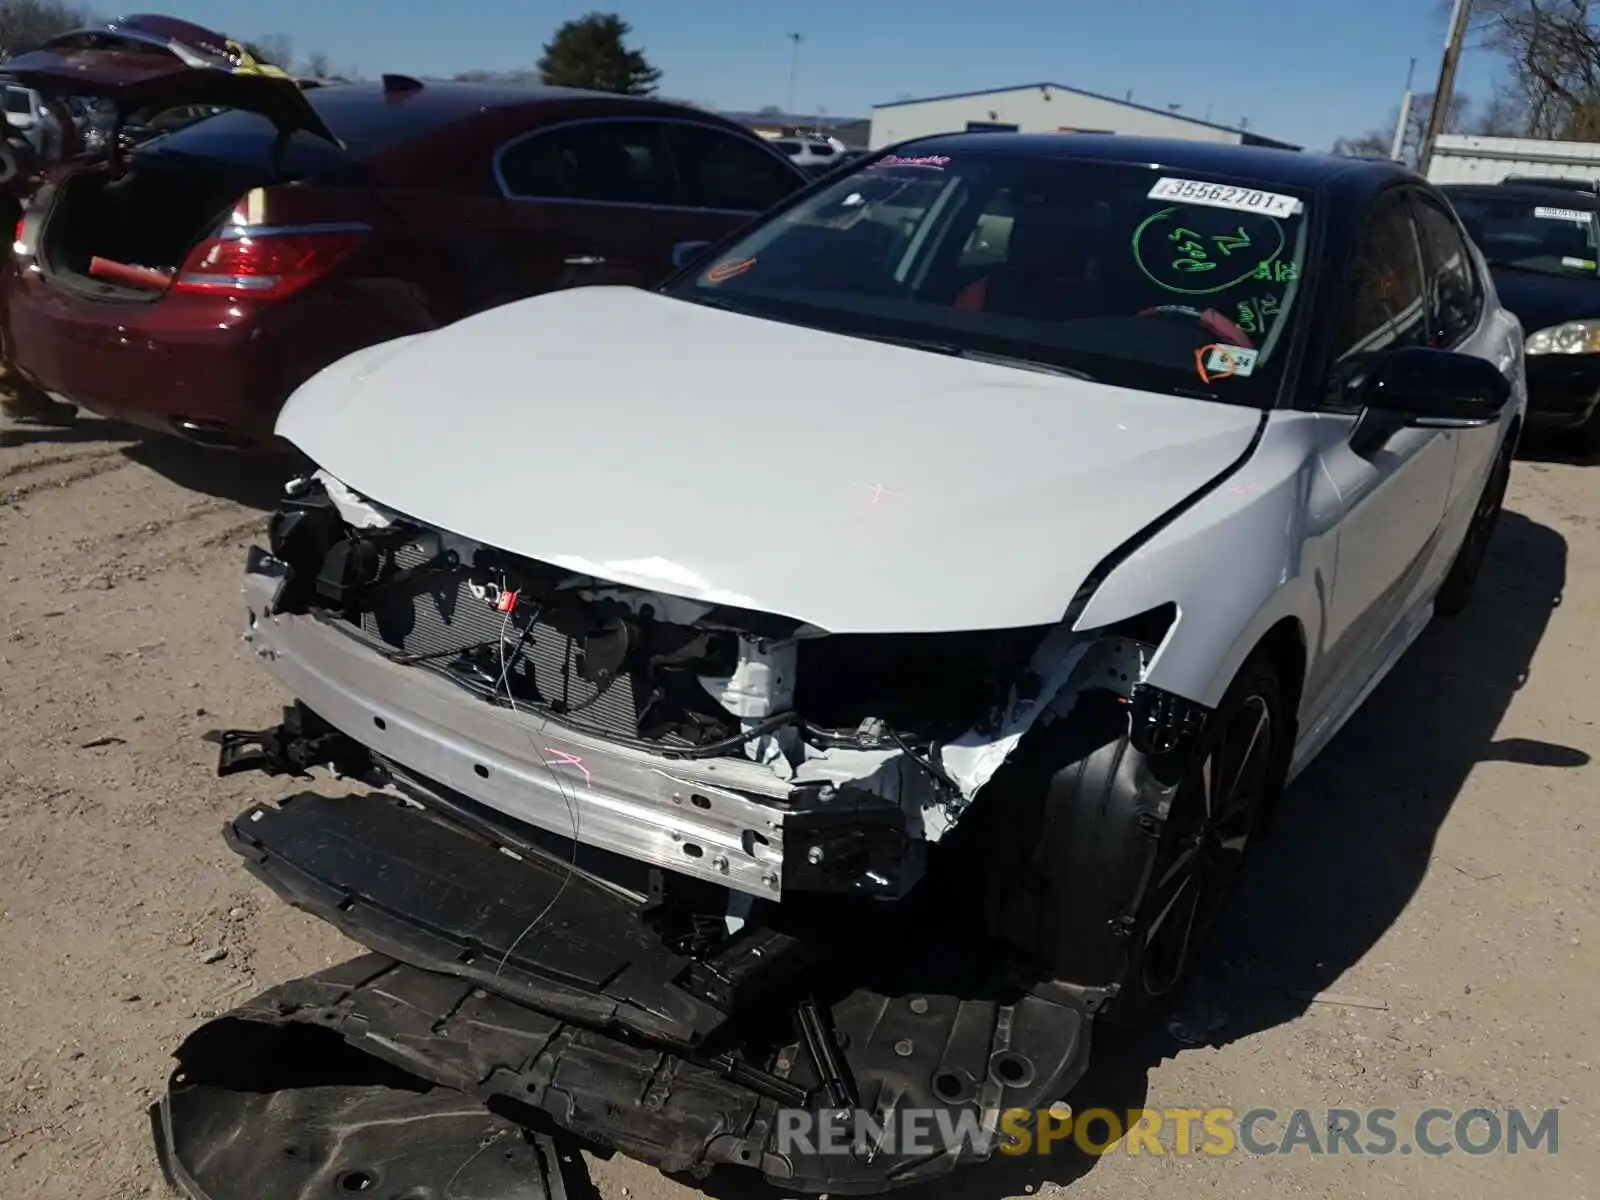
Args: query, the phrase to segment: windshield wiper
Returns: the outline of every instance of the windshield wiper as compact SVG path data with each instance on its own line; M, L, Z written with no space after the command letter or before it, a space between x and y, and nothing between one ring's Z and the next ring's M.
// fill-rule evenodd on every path
M1595 273L1589 269L1563 266L1533 266L1523 262L1494 259L1488 259L1491 268L1498 268L1517 272L1557 278L1595 278Z
M1095 382L1094 377L1083 371L1050 362L978 350L936 340L873 334L858 334L857 336L884 343L975 361Z
M937 340L844 330L836 330L847 335L886 344L921 350L953 357L962 355L963 351L960 346L950 343Z
M967 349L957 351L957 355L965 359L1077 379L1090 382L1097 382L1090 373L1050 362Z

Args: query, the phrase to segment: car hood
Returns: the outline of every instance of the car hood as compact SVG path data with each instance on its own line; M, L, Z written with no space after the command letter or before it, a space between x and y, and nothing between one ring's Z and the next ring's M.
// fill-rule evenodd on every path
M0 63L0 77L52 96L98 96L111 99L124 115L151 106L215 105L260 112L287 133L300 129L339 144L294 79L284 71L256 60L238 43L214 31L178 19L151 15L137 15L55 37L36 51Z
M383 506L460 536L603 579L692 599L779 614L834 632L929 632L1042 625L1060 621L1079 586L1109 554L1243 461L1265 416L1252 408L1137 391L909 349L730 313L631 288L591 286L517 302L427 333L358 352L302 385L283 410L276 431L346 485Z
M1517 317L1528 335L1541 329L1573 320L1600 318L1600 280L1593 278L1566 278L1535 272L1494 266L1491 271L1498 295L1503 305Z

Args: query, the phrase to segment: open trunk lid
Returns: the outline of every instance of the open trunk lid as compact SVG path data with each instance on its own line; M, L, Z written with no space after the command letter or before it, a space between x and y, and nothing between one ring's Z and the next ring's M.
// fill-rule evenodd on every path
M49 95L99 96L114 101L123 116L155 106L210 105L254 111L270 119L285 135L302 130L338 145L339 140L319 116L296 81L282 70L255 59L242 45L216 32L171 17L134 14L98 27L69 32L51 40L38 50L6 61L0 69L0 77Z

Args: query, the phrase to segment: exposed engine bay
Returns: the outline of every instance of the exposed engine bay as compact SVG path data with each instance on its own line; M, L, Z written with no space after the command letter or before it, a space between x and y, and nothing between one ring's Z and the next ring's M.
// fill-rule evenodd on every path
M499 795L494 770L444 779L475 799L556 835L765 897L801 890L902 896L921 878L926 847L944 838L1036 721L1062 716L1085 687L1131 695L1151 647L1130 636L1083 636L1060 628L907 635L832 635L785 617L725 608L620 586L503 553L383 511L323 476L298 483L271 523L271 551L250 566L252 637L276 670L286 623L310 621L349 636L340 652L413 668L520 718L526 745L507 747L519 773L540 777L533 796ZM366 737L373 720L346 721L317 704L286 675L285 681L321 716L382 755L391 744L405 762L404 737ZM465 738L488 720L481 714L450 721ZM655 805L655 816L614 808L619 793L632 804Z
M304 1105L258 1098L320 1075L310 1068L340 1042L426 1083L677 1172L739 1163L800 1191L869 1192L936 1176L994 1147L947 1147L930 1156L875 1144L843 1158L796 1152L775 1133L786 1114L864 1115L885 1128L900 1108L996 1115L1058 1100L1084 1071L1092 1017L1108 993L1052 979L1007 945L1002 878L1019 887L1008 806L1030 733L1065 718L1085 699L1154 721L1139 684L1162 622L1083 635L1061 627L944 634L835 635L793 619L650 593L501 552L388 511L322 475L294 481L247 567L248 646L296 697L276 728L221 732L219 771L301 776L325 766L360 789L339 800L306 792L245 812L224 833L251 872L289 902L332 923L374 952L366 959L278 989L201 1028L179 1051L180 1071L157 1115L158 1146L173 1179ZM385 1111L361 1076L350 1109Z

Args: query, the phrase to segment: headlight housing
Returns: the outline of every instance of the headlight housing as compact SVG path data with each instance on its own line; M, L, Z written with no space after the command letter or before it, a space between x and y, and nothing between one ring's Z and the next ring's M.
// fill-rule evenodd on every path
M1527 354L1532 355L1600 353L1600 317L1568 322L1538 330L1527 337L1525 347Z

